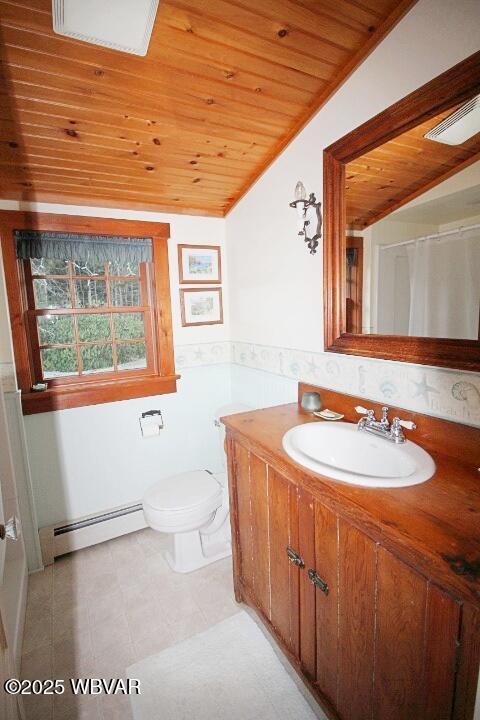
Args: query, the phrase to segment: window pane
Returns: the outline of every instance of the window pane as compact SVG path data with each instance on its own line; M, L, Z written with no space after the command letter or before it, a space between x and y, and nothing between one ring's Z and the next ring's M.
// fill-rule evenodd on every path
M106 286L106 282L103 280L90 279L88 280L79 280L75 281L76 289L76 303L78 307L86 308L89 307L99 307L107 304Z
M38 308L62 308L71 307L71 301L68 281L48 279L49 280L33 280L34 289L35 305Z
M118 313L114 315L115 336L120 339L139 338L143 338L145 334L144 325L144 313Z
M102 372L113 371L113 358L112 345L109 344L102 345L82 346L80 349L84 374L88 374L98 372Z
M115 260L109 262L109 271L111 275L118 275L122 276L139 275L139 264L125 261Z
M68 261L64 260L58 260L42 258L40 259L31 259L31 271L33 275L63 275L68 274Z
M117 344L117 351L118 369L123 370L143 368L147 368L146 355L146 349L144 341L139 343Z
M73 323L71 315L48 315L46 316L39 316L37 319L39 334L40 345L55 344L68 344L74 341Z
M77 316L78 329L79 333L79 338L81 342L110 339L111 335L110 314L86 314Z
M127 280L125 281L112 281L111 285L112 305L117 306L137 306L141 305L140 294L140 285L139 281L133 280Z
M87 275L85 276L104 275L105 273L105 264L97 262L90 261L85 263L81 262L73 261L72 263L74 275Z
M75 375L78 373L76 352L74 348L54 348L41 350L42 363L43 367L43 374L45 379L70 375Z

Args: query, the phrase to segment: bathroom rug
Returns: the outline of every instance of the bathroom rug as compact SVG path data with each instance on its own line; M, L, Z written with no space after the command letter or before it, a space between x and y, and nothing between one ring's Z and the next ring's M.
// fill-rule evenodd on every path
M300 691L299 682L293 678L293 670L289 669L252 618L243 610L201 633L127 668L127 677L140 679L142 694L130 696L135 720L327 720L313 700L307 701L304 690Z

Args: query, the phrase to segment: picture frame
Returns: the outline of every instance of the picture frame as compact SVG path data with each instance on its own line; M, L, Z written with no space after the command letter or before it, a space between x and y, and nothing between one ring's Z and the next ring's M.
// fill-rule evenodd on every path
M178 244L179 284L210 284L221 283L221 246L205 245Z
M190 288L180 289L181 317L183 327L219 324L223 324L223 314L222 291L221 287L210 287L206 288Z

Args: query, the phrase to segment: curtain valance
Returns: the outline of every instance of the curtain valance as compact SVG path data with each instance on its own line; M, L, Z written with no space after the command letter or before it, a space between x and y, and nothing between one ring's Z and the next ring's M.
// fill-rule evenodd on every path
M78 262L91 262L104 263L110 261L130 263L149 262L152 258L152 242L150 238L142 237L124 237L47 231L25 230L14 230L14 236L16 247L16 254L19 259L36 259L43 258L59 260L74 260Z

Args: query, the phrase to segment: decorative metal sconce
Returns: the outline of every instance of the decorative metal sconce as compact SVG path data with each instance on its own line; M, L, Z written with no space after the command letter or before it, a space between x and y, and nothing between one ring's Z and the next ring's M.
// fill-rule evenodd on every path
M321 202L317 202L316 198L314 193L310 193L308 200L306 198L306 190L302 182L298 181L295 188L295 200L290 203L290 207L296 208L300 223L300 229L297 235L302 236L307 244L311 255L315 254L321 237L322 222L321 207ZM307 229L311 222L307 217L307 210L312 207L315 208L317 220L317 226L315 235L308 237Z

